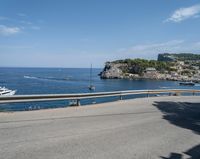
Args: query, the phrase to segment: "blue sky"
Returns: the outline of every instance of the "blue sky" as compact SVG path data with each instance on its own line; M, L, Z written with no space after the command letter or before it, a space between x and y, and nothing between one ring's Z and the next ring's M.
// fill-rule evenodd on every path
M200 2L196 0L107 0L0 0L0 66L23 67L89 67L92 62L94 67L102 67L106 61L118 59L133 58L137 58L156 59L158 53L169 52L187 52L200 53Z

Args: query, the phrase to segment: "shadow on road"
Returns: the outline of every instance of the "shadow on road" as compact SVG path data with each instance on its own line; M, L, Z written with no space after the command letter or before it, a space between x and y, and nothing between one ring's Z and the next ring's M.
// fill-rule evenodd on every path
M169 158L167 157L160 157L163 159L182 159L182 155L177 153L171 153Z
M167 120L171 123L183 128L192 130L194 132L200 135L200 126L199 121L200 123L200 103L179 102L178 102L155 102L154 105L155 106L161 111L164 113L163 118Z
M163 119L165 119L170 122L170 123L183 128L191 130L195 133L199 135L200 135L200 103L180 102L155 102L153 105L157 107L163 114ZM189 156L191 157L188 159L200 159L200 144L199 144L184 152L183 153ZM160 157L163 159L182 159L183 157L183 155L181 154L172 152L169 157Z
M185 152L182 152L188 156L191 156L187 159L200 159L200 144L198 145L193 147ZM178 153L171 153L169 157L160 157L163 159L183 159L183 155Z

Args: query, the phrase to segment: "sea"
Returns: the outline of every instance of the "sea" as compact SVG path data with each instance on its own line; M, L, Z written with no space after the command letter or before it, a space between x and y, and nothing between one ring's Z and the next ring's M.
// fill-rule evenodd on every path
M3 67L5 68L0 68L0 86L8 88L13 90L17 90L16 95L48 94L79 93L88 93L92 92L88 88L90 81L90 68L7 68ZM151 80L139 80L117 79L102 79L97 75L103 70L100 68L92 68L92 85L94 85L96 89L93 92L120 91L129 90L159 89L189 89L192 87L185 86L179 86L179 82L175 81ZM33 110L53 108L64 107L68 107L71 100L64 100L62 101L40 102L19 103L11 104L0 104L0 111L14 111ZM119 97L106 97L108 98L85 99L80 101L82 106L90 104L108 102L112 101L119 100ZM146 95L131 95L123 98L140 98ZM200 89L200 85L198 84L191 89Z

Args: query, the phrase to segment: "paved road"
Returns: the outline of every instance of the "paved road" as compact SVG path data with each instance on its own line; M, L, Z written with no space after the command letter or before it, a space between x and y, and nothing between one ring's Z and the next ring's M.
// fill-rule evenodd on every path
M200 159L200 97L156 97L154 98L136 99L96 105L48 110L43 110L27 112L4 113L0 113L0 159L87 159L154 159L158 158L173 159L189 158L196 159Z

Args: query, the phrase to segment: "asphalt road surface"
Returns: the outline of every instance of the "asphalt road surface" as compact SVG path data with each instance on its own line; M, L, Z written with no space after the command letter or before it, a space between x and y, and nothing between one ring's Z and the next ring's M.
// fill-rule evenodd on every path
M89 106L85 106L66 108L44 110L23 112L5 113L0 113L0 159L89 159L158 159L156 158L165 159L200 159L200 96L192 97L158 97L137 99L100 104Z

